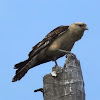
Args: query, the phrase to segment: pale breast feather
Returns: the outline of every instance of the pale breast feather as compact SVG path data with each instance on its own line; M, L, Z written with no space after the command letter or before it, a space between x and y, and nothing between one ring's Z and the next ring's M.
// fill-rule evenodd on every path
M33 57L38 53L44 48L52 43L56 38L64 33L64 31L67 31L69 26L60 26L56 28L46 35L44 39L33 47L31 52L29 54L29 58L32 58Z

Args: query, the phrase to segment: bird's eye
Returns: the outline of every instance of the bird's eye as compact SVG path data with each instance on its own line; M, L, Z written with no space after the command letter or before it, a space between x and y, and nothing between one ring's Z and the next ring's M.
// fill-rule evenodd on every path
M79 26L81 27L84 26L80 24Z

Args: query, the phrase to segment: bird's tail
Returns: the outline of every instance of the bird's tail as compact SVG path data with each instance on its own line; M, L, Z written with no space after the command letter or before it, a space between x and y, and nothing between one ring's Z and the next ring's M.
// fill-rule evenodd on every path
M29 69L41 64L46 62L50 61L50 59L46 59L46 57L45 56L41 58L37 59L39 58L36 56L33 57L33 58L26 60L20 63L16 64L14 68L17 69L15 75L12 80L12 82L14 82L21 79L28 71Z
M34 61L33 62L31 58L31 60L29 59L27 60L26 60L20 63L16 64L14 68L17 69L15 75L12 80L12 82L14 82L21 79L27 72L29 69L35 66L35 62Z
M14 66L14 69L18 69L16 71L16 74L27 64L29 60L25 60L25 61L19 63Z

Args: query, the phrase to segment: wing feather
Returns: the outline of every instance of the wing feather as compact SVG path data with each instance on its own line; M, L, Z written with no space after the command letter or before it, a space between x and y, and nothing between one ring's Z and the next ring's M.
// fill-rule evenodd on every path
M54 40L56 38L64 33L64 31L67 31L69 26L60 26L56 28L46 35L44 39L33 47L31 52L30 52L28 56L30 57L28 58L32 58L33 57L38 53L44 48L48 45L52 43Z

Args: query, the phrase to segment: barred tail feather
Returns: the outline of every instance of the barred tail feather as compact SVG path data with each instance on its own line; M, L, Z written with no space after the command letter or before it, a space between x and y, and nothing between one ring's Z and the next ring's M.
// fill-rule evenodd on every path
M28 71L30 68L34 67L36 62L35 59L31 59L30 61L28 60L25 61L15 65L16 70L17 68L15 75L12 80L12 82L14 82L21 79Z
M14 82L21 79L27 72L30 68L27 66L24 67L18 71L17 69L16 74L13 79L12 82Z
M14 82L21 79L28 71L29 69L41 64L46 62L50 61L50 59L46 59L46 57L40 59L39 57L39 60L37 56L36 56L31 59L29 59L25 61L18 64L16 64L14 68L17 69L14 77L13 78L12 82Z
M15 69L19 69L20 67L20 69L24 67L22 66L24 66L28 63L29 59L27 60L26 60L15 65L14 68Z

